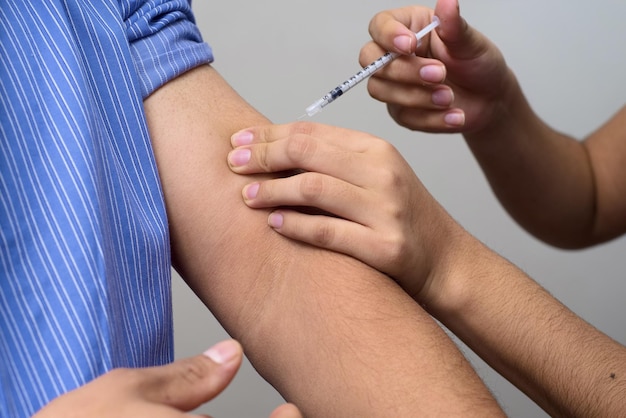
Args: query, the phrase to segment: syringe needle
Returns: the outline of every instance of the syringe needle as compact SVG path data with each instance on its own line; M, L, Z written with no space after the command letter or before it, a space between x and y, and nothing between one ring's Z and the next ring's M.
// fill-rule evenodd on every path
M330 91L324 96L305 109L306 114L297 119L301 119L307 115L311 117L316 114L329 104L355 86L385 66L400 55L393 52L387 52L369 65L365 67ZM415 34L419 46L420 40L439 25L439 19L434 15L431 23Z

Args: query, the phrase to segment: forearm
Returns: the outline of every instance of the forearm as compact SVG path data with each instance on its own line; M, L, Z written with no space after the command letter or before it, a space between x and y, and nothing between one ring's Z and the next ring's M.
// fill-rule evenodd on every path
M368 271L355 262L319 252L319 257L309 258L316 266L313 275L304 273L302 263L295 263L279 279L299 282L286 284L267 301L266 310L259 316L264 318L262 323L245 325L255 330L254 342L249 339L251 359L260 372L289 400L297 404L310 416L333 417L347 416L408 417L429 415L436 411L444 415L499 416L499 409L466 361L430 317L387 278Z
M459 254L436 305L431 307L433 314L438 318L496 370L522 390L553 416L620 416L626 405L626 349L579 318L513 265L475 241L464 243L464 252Z
M512 217L531 233L551 244L562 247L578 247L590 245L594 239L592 235L596 200L593 175L587 150L582 143L547 126L534 112L528 103L513 74L509 74L510 81L493 113L492 122L480 131L465 134L467 143L483 170L495 194Z
M163 87L146 101L146 109L167 206L175 263L185 279L231 334L242 342L252 363L288 400L296 402L307 416L415 416L423 412L442 411L452 413L470 409L483 416L497 409L497 405L451 341L431 318L388 278L350 258L290 241L273 232L266 224L267 212L247 208L242 202L241 190L250 180L232 173L226 163L230 135L238 129L267 121L243 102L211 68L200 68Z

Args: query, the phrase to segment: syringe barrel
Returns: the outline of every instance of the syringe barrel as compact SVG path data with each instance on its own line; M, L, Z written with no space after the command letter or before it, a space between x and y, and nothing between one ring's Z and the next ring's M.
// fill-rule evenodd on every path
M369 65L363 68L354 75L336 87L323 97L306 108L306 115L312 116L320 111L329 104L356 85L370 76L400 55L394 52L387 52ZM419 32L415 34L418 42L427 34L439 25L439 19L434 15L433 21Z

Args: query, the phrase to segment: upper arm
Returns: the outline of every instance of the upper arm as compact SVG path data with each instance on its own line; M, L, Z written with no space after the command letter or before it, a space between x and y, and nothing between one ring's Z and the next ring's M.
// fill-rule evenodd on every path
M497 406L471 368L452 342L426 312L388 278L351 258L291 241L273 232L267 225L267 211L249 209L242 201L241 190L252 179L231 173L226 160L232 133L245 127L268 122L255 111L208 65L191 71L167 84L145 101L146 113L168 211L174 262L180 273L231 334L242 342L252 363L288 400L296 402L307 416L411 416L434 409L463 408L478 404L477 413Z
M229 136L249 124L267 123L266 119L249 107L211 66L203 66L189 72L167 84L145 100L146 114L167 208L171 237L173 264L187 282L217 314L230 309L225 305L234 304L234 298L249 291L249 283L234 279L241 275L254 275L254 269L248 266L262 266L271 240L263 242L262 236L267 235L263 213L247 209L241 202L241 190L249 179L230 173L225 157L230 149ZM220 318L228 328L231 321L228 315ZM218 280L223 277L232 277L233 280Z
M606 123L588 137L584 143L587 149L594 175L596 205L594 235L598 241L605 241L626 233L626 106L620 110Z

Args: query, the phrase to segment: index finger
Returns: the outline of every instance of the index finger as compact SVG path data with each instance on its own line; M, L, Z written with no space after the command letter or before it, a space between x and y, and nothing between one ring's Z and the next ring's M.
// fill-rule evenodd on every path
M421 6L409 6L406 7L384 11L377 14L371 19L369 26L369 32L373 40L384 49L388 51L392 51L404 54L410 54L415 52L417 48L417 41L414 34L432 22L434 14L434 10Z
M351 152L364 152L369 149L369 143L374 137L368 133L348 129L311 122L300 121L287 124L271 124L252 127L247 128L236 133L231 138L231 144L235 147L249 145L255 143L268 143L291 138L298 136L309 136L315 138L318 142L339 147Z
M228 161L229 165L234 172L241 174L274 173L295 170L311 171L331 176L356 185L371 183L371 168L376 164L377 156L389 149L389 143L379 138L363 132L319 124L299 122L286 125L267 125L247 129L242 133L253 141L234 150L229 154ZM245 154L245 159L239 161L237 153Z

